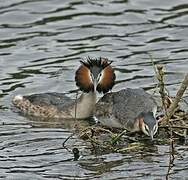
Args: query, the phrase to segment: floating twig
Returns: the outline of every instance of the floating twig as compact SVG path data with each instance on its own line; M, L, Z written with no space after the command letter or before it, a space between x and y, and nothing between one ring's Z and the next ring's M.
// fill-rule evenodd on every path
M72 151L68 149L65 144L66 144L66 143L70 138L76 134L74 131L73 133L70 134L72 135L70 135L66 138L62 144L63 148L70 152Z
M78 96L78 92L76 92L75 105L75 116L74 117L76 121L77 118L77 102Z
M123 130L121 133L112 138L111 143L112 145L116 144L119 139L126 133L127 133L127 130Z
M176 94L176 96L174 100L172 102L168 110L167 111L163 120L166 122L168 122L170 118L171 118L174 113L175 109L177 108L178 104L180 101L184 93L188 86L188 75L187 73L183 81L182 82L180 87Z
M175 152L174 143L174 139L173 138L170 138L170 144L169 149L170 153L169 162L168 168L166 176L166 180L170 179L169 178L170 172L172 168L174 165L175 155L174 157ZM172 134L172 130L171 128L171 132ZM172 135L170 136L172 137Z
M165 111L165 115L166 114L167 108L165 104L165 99L166 95L165 91L164 76L164 67L161 65L157 65L157 78L159 82L159 92L161 97L162 105Z
M175 125L177 126L172 125L174 126L163 125L159 127L162 128L173 128L184 129L188 129L188 126L179 126Z

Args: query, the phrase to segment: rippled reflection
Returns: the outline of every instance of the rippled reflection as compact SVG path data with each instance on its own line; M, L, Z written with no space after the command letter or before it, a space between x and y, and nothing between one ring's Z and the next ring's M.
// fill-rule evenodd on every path
M78 65L80 60L88 56L95 57L103 56L112 60L116 71L117 79L114 91L126 87L142 87L150 91L154 90L156 86L153 67L149 55L153 55L155 63L166 65L166 84L170 92L174 95L184 75L188 69L188 41L187 36L188 20L187 11L188 5L186 0L157 1L153 0L70 0L0 0L0 124L0 130L1 138L0 143L1 159L0 170L0 178L45 179L86 179L90 178L97 179L122 179L126 178L133 179L164 179L168 164L168 146L156 146L153 151L137 152L125 154L109 153L94 155L83 141L75 136L70 141L70 148L78 147L83 156L77 161L73 161L73 154L62 148L62 142L71 134L74 127L74 122L57 122L51 121L45 122L33 120L11 111L11 98L17 94L24 94L39 93L48 91L65 92L74 99L76 88L73 75ZM188 163L188 154L185 146L177 146L177 156L171 179L180 179L187 175Z

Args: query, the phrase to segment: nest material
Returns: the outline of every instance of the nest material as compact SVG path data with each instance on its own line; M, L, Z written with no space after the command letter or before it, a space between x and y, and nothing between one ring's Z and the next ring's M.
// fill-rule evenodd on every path
M125 130L115 129L111 129L104 127L103 127L96 125L92 125L94 126L85 127L81 126L77 127L77 131L80 138L84 140L85 142L89 142L91 146L91 149L95 149L95 151L106 152L106 151L115 152L123 152L143 150L145 147L143 144L150 142L148 141L149 137L147 137L142 133L131 133ZM187 134L188 128L188 112L183 111L180 107L177 107L175 112L169 121L165 123L161 121L159 124L159 129L155 139L154 144L164 144L169 143L169 139L171 136L171 131L173 134L173 138L178 141L186 138L188 133ZM166 106L169 107L169 105Z
M148 151L153 150L154 146L150 145L160 144L170 144L172 137L175 142L181 142L186 140L188 133L187 134L188 128L188 109L188 104L184 105L184 108L181 107L183 101L181 101L171 117L168 121L165 121L165 116L160 118L159 123L159 127L158 132L155 136L155 140L152 142L150 141L150 137L148 137L142 133L131 133L125 130L119 129L110 129L106 127L102 127L98 124L86 126L81 125L77 122L75 129L76 129L75 133L86 143L90 150L98 153L113 152L134 152L143 151L147 147L147 151L149 147L153 148ZM165 105L167 110L169 109L171 104L174 97L166 96ZM158 104L159 109L163 109L162 104ZM151 144L148 146L145 145L149 143ZM156 98L159 100L161 97Z
M177 110L174 114L169 121L170 122L163 123L160 125L159 123L159 136L165 138L169 138L170 134L170 131L171 129L174 136L174 137L179 138L186 138L188 134L188 112L185 112L181 110Z

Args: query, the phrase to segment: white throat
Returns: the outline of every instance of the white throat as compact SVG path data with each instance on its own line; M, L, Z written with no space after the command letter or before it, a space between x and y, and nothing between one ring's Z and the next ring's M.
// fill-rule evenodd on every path
M76 113L76 118L78 119L82 119L92 116L95 109L96 99L96 92L91 92L87 93L82 93L80 97L77 100L77 102L73 109L73 111L71 113L74 119L75 115L75 111Z

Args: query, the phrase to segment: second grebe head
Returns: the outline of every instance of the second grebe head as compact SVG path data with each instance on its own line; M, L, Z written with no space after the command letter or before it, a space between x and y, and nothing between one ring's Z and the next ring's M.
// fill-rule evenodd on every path
M144 113L141 113L140 117L141 119L141 129L143 133L151 137L152 141L153 139L153 137L156 133L158 129L158 122L155 118L153 114L153 112L148 112Z
M111 66L111 62L109 62L107 58L102 58L96 59L88 58L87 61L80 61L82 65L80 66L76 72L75 78L76 84L80 89L81 90L85 92L96 91L105 93L112 89L113 85L114 87L115 79L115 75L114 71Z

